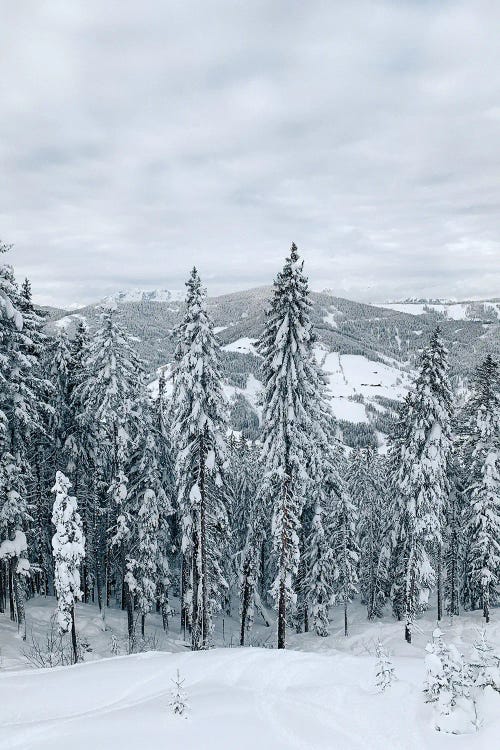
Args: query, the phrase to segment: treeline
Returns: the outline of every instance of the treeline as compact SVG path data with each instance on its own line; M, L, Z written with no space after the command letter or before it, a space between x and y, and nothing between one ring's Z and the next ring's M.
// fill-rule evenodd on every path
M99 327L91 336L82 321L71 341L63 328L54 340L43 334L44 320L33 306L29 281L18 287L11 266L0 264L0 605L23 630L25 597L57 593L60 631L72 631L76 658L75 601L96 602L104 618L108 606L126 609L131 649L135 641L137 614L143 636L149 612L158 611L168 629L173 598L179 601L182 632L194 650L210 647L216 614L239 607L241 645L247 642L255 615L268 622L267 607L277 609L277 646L285 647L287 627L328 635L332 605L341 604L347 636L349 602L359 594L371 620L392 609L410 642L416 619L436 594L439 617L481 607L486 621L497 604L500 569L500 406L498 364L489 356L478 365L467 403L459 408L448 379L448 355L438 328L424 345L415 382L391 427L388 454L382 457L372 448L346 451L329 406L325 378L313 354L314 335L308 285L295 244L275 281L264 330L259 340L262 417L260 426L248 414L248 427L259 439L245 440L231 432L219 347L196 268L189 277L183 318L175 331L176 348L169 374L161 374L158 395L153 397L132 340L122 327L117 309L103 308Z

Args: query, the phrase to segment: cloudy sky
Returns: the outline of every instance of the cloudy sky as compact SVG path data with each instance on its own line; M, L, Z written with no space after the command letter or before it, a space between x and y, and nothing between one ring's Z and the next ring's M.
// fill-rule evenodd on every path
M398 299L409 295L471 297L500 295L500 3L496 0L396 0L390 1L296 0L18 0L3 4L0 39L0 237L16 246L10 257L19 275L30 275L37 300L61 306L95 300L112 291L130 288L180 288L191 265L198 265L211 294L270 282L293 240L300 246L313 288L333 288L337 294L365 300Z

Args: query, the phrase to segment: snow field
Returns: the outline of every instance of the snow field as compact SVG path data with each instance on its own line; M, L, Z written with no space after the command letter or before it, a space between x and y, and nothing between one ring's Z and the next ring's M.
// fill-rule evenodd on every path
M343 638L340 611L333 610L332 636L322 639L311 633L299 635L290 632L286 652L265 648L218 648L193 654L179 639L177 619L172 622L171 633L157 644L168 651L105 658L112 633L125 634L125 614L112 608L107 611L108 631L104 632L96 606L78 604L77 613L79 632L91 645L90 661L76 666L31 670L21 657L22 643L5 615L0 615L0 640L4 657L0 677L0 750L74 750L103 749L132 750L161 746L193 750L379 750L495 749L500 743L500 695L489 693L480 708L484 724L479 733L456 736L435 732L433 707L424 703L425 647L435 626L432 610L418 621L419 630L411 647L403 641L402 625L387 615L381 622L367 623L365 608L354 602L350 610L351 637ZM477 637L483 618L476 612L442 622L445 641L466 652ZM382 694L375 689L375 646L379 639L389 651L398 680ZM52 597L28 602L28 621L42 634L56 603ZM183 680L189 708L186 720L173 714L169 704L177 668ZM255 637L274 643L276 630L256 623ZM488 627L488 638L500 647L500 623L494 621ZM226 639L238 630L237 616L226 619ZM160 634L159 617L148 617L147 632ZM216 643L221 643L221 617L216 626Z

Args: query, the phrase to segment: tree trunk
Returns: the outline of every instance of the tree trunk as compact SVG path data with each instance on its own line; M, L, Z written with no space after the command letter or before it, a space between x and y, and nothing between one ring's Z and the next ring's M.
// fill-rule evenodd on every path
M442 616L442 555L441 546L439 543L437 551L437 616L437 620L441 622Z
M135 644L134 619L134 600L133 595L127 584L127 623L128 633L129 649L129 653L132 653Z
M411 644L412 640L411 627L409 622L408 621L405 625L405 639L407 643Z
M207 564L206 514L205 481L205 472L203 467L200 479L200 492L201 496L200 519L200 544L201 566L202 606L202 614L201 623L202 627L201 642L201 647L206 648L208 644L209 619L208 602L208 587Z
M243 579L244 577L241 611L240 641L241 646L245 646L245 638L247 627L247 621L251 598L251 586L249 580L248 562L246 559L243 569Z
M8 577L9 599L9 612L11 621L15 621L16 616L15 607L14 585L13 582L13 569L12 560L10 560L8 564Z
M71 618L72 622L71 627L71 635L73 654L73 663L77 664L78 660L78 649L76 631L76 625L75 608L74 604L71 611Z
M285 584L281 580L279 589L278 612L278 649L285 649L286 645L286 595Z

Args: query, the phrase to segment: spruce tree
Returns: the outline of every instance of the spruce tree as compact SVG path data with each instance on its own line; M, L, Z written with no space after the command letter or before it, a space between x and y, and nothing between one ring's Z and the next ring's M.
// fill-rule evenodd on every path
M395 577L394 585L399 609L405 616L405 638L410 643L415 617L427 605L430 591L437 582L438 588L438 619L441 615L441 583L442 530L449 490L448 469L451 441L450 431L452 400L448 377L447 352L442 342L439 329L436 329L422 354L419 372L412 390L406 399L399 428L391 449L392 482L396 503L398 537L396 546Z
M223 574L223 556L227 549L228 521L225 492L224 473L226 458L226 440L227 410L223 391L218 342L213 331L213 325L206 308L206 292L202 287L198 271L194 268L187 283L186 305L184 317L177 331L178 342L173 374L174 385L173 400L173 433L177 448L176 469L178 503L181 517L182 535L183 576L182 587L184 616L191 625L191 645L193 650L208 648L213 625L213 616L220 607L223 593L227 587Z
M480 602L486 622L489 621L490 607L497 602L497 588L500 578L500 383L498 365L489 355L477 370L472 395L467 406L466 436L464 449L467 481L465 493L467 503L465 513L466 533L470 547L465 575L473 609Z
M136 406L143 383L143 367L133 348L130 337L119 323L117 306L106 305L101 315L101 325L89 341L83 356L82 374L72 393L72 401L80 410L76 417L84 437L90 477L89 500L91 507L91 551L95 566L94 574L100 608L103 615L106 604L105 583L111 572L111 563L114 563L114 572L121 585L121 599L123 608L126 600L125 563L129 533L127 499L128 478L125 471L131 454L131 441L138 431ZM115 551L114 560L109 559L110 543ZM111 528L114 534L109 538L108 533Z
M269 310L266 315L265 329L258 344L259 351L263 358L263 425L262 442L263 479L257 501L264 512L267 505L272 504L272 534L274 555L277 573L271 591L278 611L278 648L285 648L287 617L291 615L296 602L295 580L299 569L301 517L304 507L311 451L310 435L313 431L318 389L318 372L312 349L314 339L309 315L311 306L307 281L294 243L283 269L276 278Z
M68 491L71 485L68 479L62 472L58 471L53 491L56 495L53 508L52 522L56 530L52 540L55 565L55 585L58 601L57 613L60 632L65 633L71 631L74 663L78 662L78 654L75 617L75 603L83 597L80 588L80 566L85 553L85 540L83 535L81 519L77 509L76 498L68 495Z
M346 483L358 515L358 535L360 560L359 569L359 581L361 600L367 607L367 615L369 620L382 616L385 597L387 552L386 547L386 528L387 522L385 510L386 495L381 466L381 461L371 447L353 453L349 465Z

